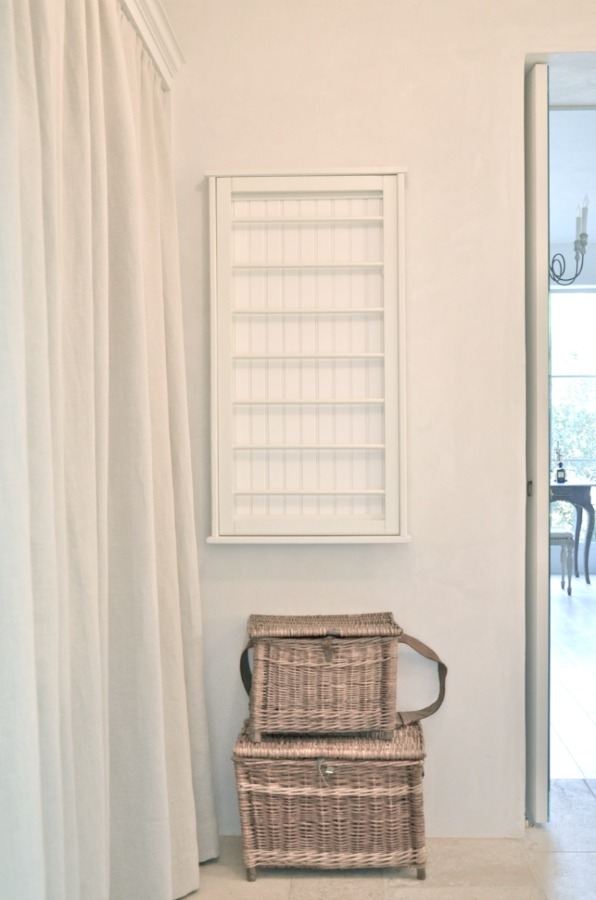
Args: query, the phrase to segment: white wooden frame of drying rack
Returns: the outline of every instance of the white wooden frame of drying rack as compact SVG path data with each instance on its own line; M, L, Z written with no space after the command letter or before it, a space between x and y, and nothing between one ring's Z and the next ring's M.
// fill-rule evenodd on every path
M405 168L379 168L319 170L315 171L233 172L206 173L209 181L211 296L211 358L212 398L211 419L212 441L212 532L207 541L214 543L397 543L411 541L407 529L406 484L405 385L405 278L404 271L405 249ZM217 267L222 265L217 233L218 198L217 191L219 179L260 179L265 184L275 186L274 179L338 179L333 183L345 191L362 176L385 176L395 183L395 214L391 220L384 209L382 219L385 255L379 265L384 275L387 267L395 273L394 309L388 311L386 291L383 291L383 310L373 310L382 313L383 333L383 366L388 366L396 382L391 398L397 407L395 411L383 396L384 423L394 415L395 455L394 470L390 471L384 456L384 494L390 493L387 484L390 478L395 480L393 521L388 528L368 523L368 532L357 517L353 523L348 516L343 524L341 533L337 533L337 522L309 520L305 533L259 533L259 529L268 529L267 525L257 523L252 532L250 520L229 527L232 486L222 482L222 455L232 450L231 429L220 409L222 382L221 347L228 347L230 366L232 358L232 340L222 333L222 329L230 330L232 315L227 323L222 323ZM386 352L385 334L388 314L393 320L398 335L392 337L396 359L390 359ZM316 266L304 264L306 268L325 268L320 263ZM269 449L283 451L283 447L269 445ZM231 221L224 224L231 235ZM271 268L271 264L261 264L260 268ZM312 309L302 309L301 313L311 313ZM229 523L222 529L222 518ZM262 490L254 492L263 495L267 492ZM283 494L282 489L272 493ZM345 312L359 312L351 309Z

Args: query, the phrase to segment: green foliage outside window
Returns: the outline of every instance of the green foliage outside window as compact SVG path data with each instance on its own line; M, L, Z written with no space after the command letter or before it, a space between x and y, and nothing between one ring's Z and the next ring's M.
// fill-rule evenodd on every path
M584 481L596 484L596 294L557 293L551 296L551 457L551 478L554 482L557 463L556 447L559 447L562 461L567 473L567 481ZM575 510L570 503L552 503L551 508L551 525L552 529L573 528L575 520Z

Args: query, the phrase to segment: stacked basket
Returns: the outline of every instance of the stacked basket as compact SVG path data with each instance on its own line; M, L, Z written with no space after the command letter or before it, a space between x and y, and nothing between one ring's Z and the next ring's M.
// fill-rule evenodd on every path
M241 657L241 675L250 698L250 716L235 746L234 759L242 832L243 851L248 880L256 880L256 867L352 868L416 866L418 878L425 878L426 855L422 790L424 743L420 720L437 710L444 698L446 667L429 647L405 634L389 613L337 616L249 616L248 625L249 642ZM398 643L406 643L438 664L440 687L438 699L424 709L406 713L396 713ZM248 651L252 651L252 672Z

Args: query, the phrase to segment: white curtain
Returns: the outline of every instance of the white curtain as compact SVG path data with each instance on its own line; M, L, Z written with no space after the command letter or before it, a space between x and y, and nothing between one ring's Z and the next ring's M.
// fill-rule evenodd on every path
M201 673L201 619L192 491L175 215L170 162L168 95L135 32L115 0L0 0L0 896L17 900L172 900L198 888L198 861L218 854Z

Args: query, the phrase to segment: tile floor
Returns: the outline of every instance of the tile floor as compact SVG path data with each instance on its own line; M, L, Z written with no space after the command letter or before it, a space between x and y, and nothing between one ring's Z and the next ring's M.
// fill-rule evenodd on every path
M563 591L557 576L551 579L551 778L578 779L596 779L596 576L592 576L592 584L587 585L583 578L572 578L572 596Z
M362 870L354 872L314 872L303 870L259 870L256 883L246 882L239 837L222 837L220 859L201 865L201 889L190 897L194 900L417 900L578 900L593 900L596 896L596 794L596 781L590 789L581 781L562 781L553 783L552 798L554 821L546 827L528 828L523 840L457 839L428 839L427 879L418 882L413 869L393 870Z
M239 837L222 837L220 859L201 865L201 888L187 900L416 900L596 900L596 582L588 587L582 579L574 579L571 598L562 590L556 577L551 585L552 657L551 822L546 826L528 827L522 840L428 839L427 880L417 881L414 870L365 870L354 872L313 872L298 870L259 870L256 883L247 883Z

